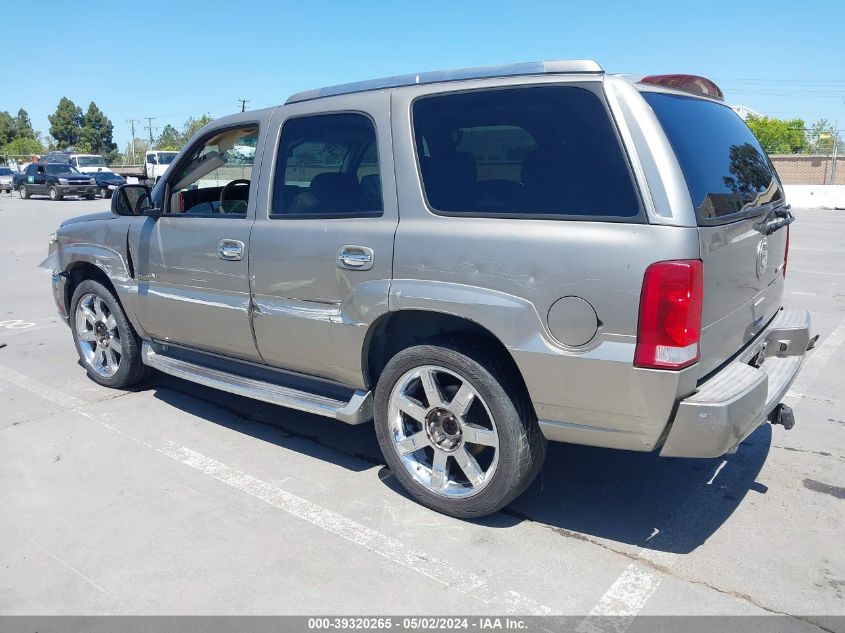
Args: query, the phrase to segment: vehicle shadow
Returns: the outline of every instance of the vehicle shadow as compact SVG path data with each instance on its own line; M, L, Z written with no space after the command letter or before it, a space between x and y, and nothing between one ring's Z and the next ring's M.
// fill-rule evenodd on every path
M153 390L156 398L174 407L210 422L276 445L358 472L383 464L380 451L371 424L352 426L330 419L231 394L163 374L157 372L147 388Z
M550 444L544 468L532 486L508 508L507 512L565 531L671 553L689 553L705 542L730 516L749 492L765 494L768 488L755 481L770 451L772 431L770 424L763 424L741 445L735 454L713 459L662 458L658 453L641 453L562 444Z
M662 458L656 453L641 453L555 443L550 443L544 468L527 491L503 511L474 522L493 528L509 528L529 519L571 537L610 541L664 552L689 553L702 544L727 520L749 492L766 494L766 487L755 481L771 447L771 426L765 423L742 444L736 454L713 459ZM384 464L371 423L354 426L236 396L158 373L151 385L158 399L208 421L303 454L358 472ZM395 493L410 497L384 467L378 478Z

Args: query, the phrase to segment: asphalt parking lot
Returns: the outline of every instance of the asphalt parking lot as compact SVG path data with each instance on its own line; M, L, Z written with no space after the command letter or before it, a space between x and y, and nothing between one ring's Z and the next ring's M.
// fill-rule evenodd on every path
M109 391L88 380L78 361L69 330L56 316L47 271L36 267L46 254L48 236L64 218L108 208L108 201L28 200L0 195L3 264L0 284L0 450L0 614L612 614L624 616L667 614L792 614L808 630L840 630L845 601L845 211L796 210L784 305L810 309L820 340L788 396L798 420L793 431L763 425L733 455L711 460L660 459L657 455L551 444L545 469L530 490L507 510L481 521L465 522L436 514L409 500L383 466L371 424L355 427L224 394L160 374L138 391Z

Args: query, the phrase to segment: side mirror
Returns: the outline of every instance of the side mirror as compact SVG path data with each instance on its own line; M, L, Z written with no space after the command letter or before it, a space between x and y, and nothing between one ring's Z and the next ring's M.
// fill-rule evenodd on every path
M130 184L126 184L118 187L114 192L111 199L111 212L117 215L126 216L143 215L152 208L150 190L146 185Z

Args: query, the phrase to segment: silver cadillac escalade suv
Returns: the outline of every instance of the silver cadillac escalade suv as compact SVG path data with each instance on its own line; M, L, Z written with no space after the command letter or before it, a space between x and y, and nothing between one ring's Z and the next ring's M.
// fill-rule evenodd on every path
M424 505L458 517L479 517L505 506L527 487L543 464L547 440L689 457L713 457L731 451L764 421L793 426L792 411L781 402L811 346L809 313L781 308L792 216L770 159L712 81L694 75L610 76L595 62L574 60L424 73L324 88L293 95L282 106L224 117L206 126L185 146L154 189L129 184L117 190L110 212L70 219L52 236L48 261L59 312L68 320L81 361L94 382L121 389L143 380L152 369L240 395L356 424L373 421L385 460L402 485Z

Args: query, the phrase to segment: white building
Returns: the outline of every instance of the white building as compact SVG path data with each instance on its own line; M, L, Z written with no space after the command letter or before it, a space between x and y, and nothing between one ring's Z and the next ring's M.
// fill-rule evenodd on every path
M742 105L732 105L731 108L733 110L745 121L749 116L762 117L762 114L746 106Z

